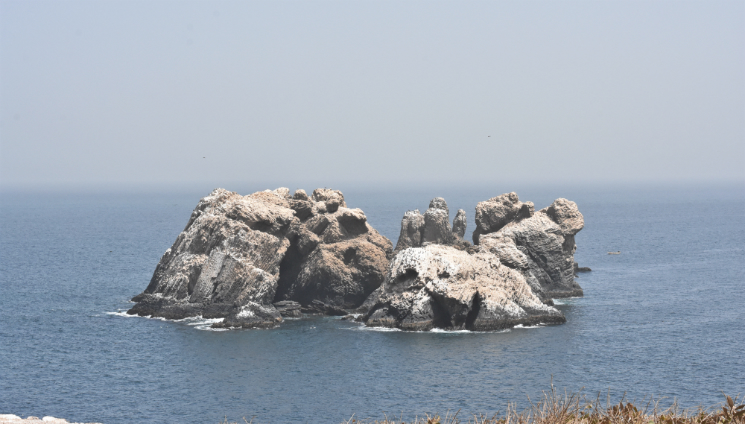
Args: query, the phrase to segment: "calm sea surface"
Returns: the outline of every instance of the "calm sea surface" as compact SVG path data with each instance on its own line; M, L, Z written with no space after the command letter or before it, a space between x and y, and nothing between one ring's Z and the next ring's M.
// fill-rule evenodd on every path
M587 224L577 237L577 262L594 270L578 277L586 297L561 301L558 307L567 315L566 325L518 329L497 333L414 333L372 331L336 318L318 317L288 321L275 330L208 331L198 320L175 322L120 316L131 304L127 301L145 288L159 259L185 225L195 204L207 192L143 194L40 194L6 193L0 194L0 413L64 417L69 420L111 423L216 423L224 419L256 418L257 423L338 423L351 417L374 418L461 410L461 414L497 412L513 401L523 407L550 387L551 378L558 388L611 397L677 399L683 406L712 405L722 401L721 392L745 394L745 186L704 187L519 189L520 198L545 208L556 196L576 200ZM476 190L434 189L392 193L345 189L348 205L364 209L372 225L395 243L404 210L417 208L425 210L431 197L444 196L449 204L452 218L458 208L466 209L471 236L475 203L514 188L501 187ZM229 187L245 194L253 190Z

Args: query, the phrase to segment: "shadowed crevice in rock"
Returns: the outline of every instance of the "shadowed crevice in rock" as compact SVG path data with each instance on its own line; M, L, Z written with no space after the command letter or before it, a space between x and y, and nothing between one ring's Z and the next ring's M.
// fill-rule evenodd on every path
M280 264L279 276L277 284L277 290L274 299L271 301L274 303L287 300L296 300L293 291L293 284L296 280L301 270L303 256L297 243L291 243Z
M449 313L447 308L443 306L440 299L439 301L434 295L431 299L432 317L433 315L432 324L432 328L453 328L455 327L450 313Z
M411 281L411 282L415 281L418 277L419 276L418 272L414 269L413 268L409 268L403 273L397 277L396 277L399 282Z
M344 252L343 257L343 261L345 265L349 265L356 257L356 252L353 248L349 248Z
M466 329L473 331L475 329L474 324L479 314L481 307L481 298L478 292L476 292L473 297L472 302L472 306L466 317L466 321L465 325Z

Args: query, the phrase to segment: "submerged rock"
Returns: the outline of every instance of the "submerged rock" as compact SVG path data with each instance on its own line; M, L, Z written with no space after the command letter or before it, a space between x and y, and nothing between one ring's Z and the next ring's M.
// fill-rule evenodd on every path
M282 317L301 317L301 312L302 306L300 303L292 301L281 301L273 303L274 308L275 307Z
M576 262L574 262L574 267L573 265L575 276L577 273L586 272L590 272L592 271L590 267L580 267L578 263Z
M391 242L372 228L361 210L347 208L342 193L336 190L316 189L311 198L300 189L291 197L287 188L242 195L218 188L198 203L184 230L162 257L146 290L132 299L137 303L127 313L177 319L200 315L206 318L226 318L215 327L272 327L281 322L283 316L296 316L298 308L288 301L307 306L316 301L338 308L358 306L383 282L391 252Z
M249 303L232 309L225 319L221 322L213 324L212 327L217 328L273 328L282 322L282 317L279 311L272 305L267 305L250 302Z
M349 312L341 308L331 305L325 303L318 300L314 300L307 306L302 308L302 312L312 314L319 314L335 316L345 316L349 314Z

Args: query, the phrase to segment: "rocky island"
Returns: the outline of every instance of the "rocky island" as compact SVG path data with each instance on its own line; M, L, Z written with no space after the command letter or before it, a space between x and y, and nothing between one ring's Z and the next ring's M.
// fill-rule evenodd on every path
M369 225L362 210L348 208L340 191L317 188L310 197L300 189L291 197L287 188L244 196L221 189L214 190L210 195L202 199L194 210L184 230L162 257L146 290L132 299L137 304L127 313L175 319L201 315L206 318L226 318L216 326L235 327L273 327L282 321L282 316L298 316L301 311L346 314L343 308L355 308L384 281L392 251L392 243Z
M446 200L435 197L423 215L417 210L404 213L396 246L370 226L363 211L348 208L340 190L316 189L310 196L301 189L292 194L285 187L244 196L218 188L199 202L182 233L163 255L146 290L132 299L136 303L129 314L177 319L193 316L224 319L213 326L231 328L273 328L284 319L311 312L342 316L353 310L364 325L424 331L436 328L488 331L526 324L566 322L562 313L553 306L552 298L582 296L582 290L575 280L575 234L583 228L584 220L575 203L562 198L536 213L532 202L520 202L516 193L507 193L477 204L472 243L464 239L468 221L464 210L457 211L451 227Z

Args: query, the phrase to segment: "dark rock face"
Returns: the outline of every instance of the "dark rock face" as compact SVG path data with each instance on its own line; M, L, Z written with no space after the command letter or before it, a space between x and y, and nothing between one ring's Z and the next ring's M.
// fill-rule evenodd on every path
M584 227L584 220L575 203L564 199L558 199L549 207L535 213L532 202L520 203L515 193L508 193L481 203L477 206L477 229L474 233L475 243L499 257L502 263L522 272L533 291L543 299L578 296L583 296L583 291L574 279L574 261L573 256L576 249L574 235Z
M392 244L367 224L365 214L360 209L348 209L340 191L327 189L315 189L312 198L300 190L292 197L286 188L243 196L219 188L199 202L184 230L162 257L146 290L132 300L138 303L127 313L157 316L173 319L201 315L207 318L225 318L224 322L215 325L226 327L272 327L282 321L281 316L296 316L298 309L294 304L309 305L317 300L334 308L356 307L384 281Z
M290 249L282 262L276 300L293 300L308 306L314 299L340 308L354 308L360 305L371 292L383 282L391 252L391 242L376 231L366 221L366 217L361 210L340 206L334 212L316 213L302 221L295 222L288 232L288 237L291 242ZM320 204L328 209L328 201Z

